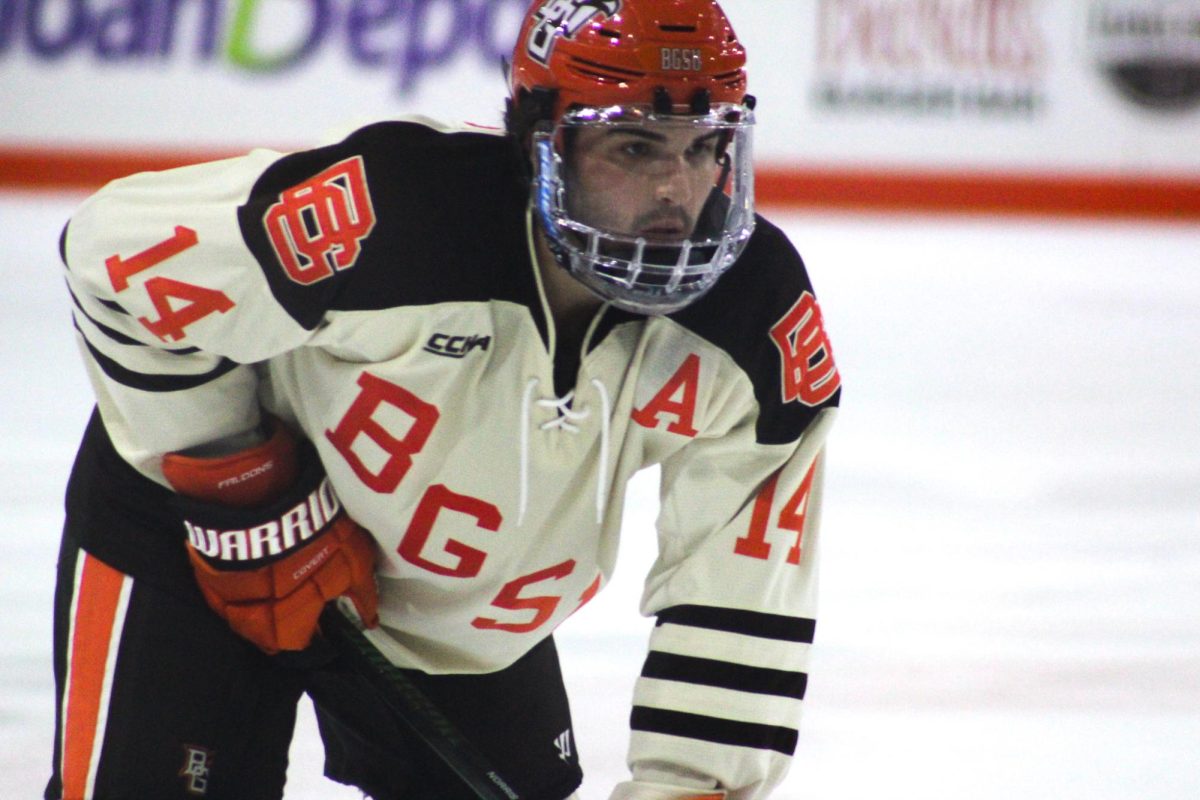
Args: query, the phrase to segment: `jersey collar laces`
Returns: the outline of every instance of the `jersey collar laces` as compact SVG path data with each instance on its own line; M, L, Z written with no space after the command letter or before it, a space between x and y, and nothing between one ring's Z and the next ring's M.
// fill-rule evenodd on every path
M522 400L521 411L518 526L522 525L528 507L530 460L530 435L534 407L555 410L555 417L538 426L541 431L562 431L575 435L582 433L579 424L591 417L591 408L585 407L577 409L572 407L575 395L574 389L562 397L536 398L541 382L535 376L527 382ZM600 463L597 472L597 481L595 501L597 524L603 521L607 489L606 476L609 461L611 402L606 387L597 379L592 379L590 383L600 400Z

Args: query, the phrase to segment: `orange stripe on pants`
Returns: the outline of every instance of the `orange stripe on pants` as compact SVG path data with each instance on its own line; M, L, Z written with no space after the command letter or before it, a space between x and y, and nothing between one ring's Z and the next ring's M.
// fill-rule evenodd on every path
M67 684L65 691L64 723L62 759L63 800L84 800L91 791L90 781L99 738L103 736L101 719L107 717L108 685L106 677L111 649L117 645L114 635L118 612L121 607L127 576L91 556L81 553L82 566L78 569L71 631Z

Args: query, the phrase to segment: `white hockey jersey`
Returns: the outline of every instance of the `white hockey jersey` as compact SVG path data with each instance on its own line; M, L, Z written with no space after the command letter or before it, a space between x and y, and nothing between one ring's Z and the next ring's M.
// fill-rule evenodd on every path
M744 255L706 297L676 315L646 319L605 306L597 314L578 353L559 348L534 264L521 160L507 137L416 122L370 125L337 145L289 155L257 150L245 157L119 180L84 203L64 231L62 248L80 341L105 428L122 459L162 486L160 456L252 428L265 410L285 419L314 443L345 509L379 542L380 627L371 638L395 663L437 673L483 673L508 666L594 595L614 569L626 482L640 468L662 466L659 555L644 590L643 613L658 617L632 710L631 766L663 764L714 778L743 798L762 798L781 778L794 748L814 621L822 447L840 394L840 380L804 266L782 233L762 219ZM120 568L153 573L149 549L130 547ZM96 549L120 553L120 541Z

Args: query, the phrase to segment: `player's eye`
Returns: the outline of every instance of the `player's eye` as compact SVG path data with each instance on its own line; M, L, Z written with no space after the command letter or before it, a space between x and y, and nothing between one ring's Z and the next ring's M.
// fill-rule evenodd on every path
M620 148L620 154L626 157L635 159L648 157L651 153L651 148L649 143L641 140L631 139L622 144Z
M711 157L715 157L716 146L714 137L705 137L705 138L697 140L686 150L686 156L692 161L707 160Z

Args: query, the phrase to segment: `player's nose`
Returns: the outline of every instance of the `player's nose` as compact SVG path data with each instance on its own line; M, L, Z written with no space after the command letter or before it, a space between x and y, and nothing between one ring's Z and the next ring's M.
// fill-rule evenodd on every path
M691 184L688 179L685 162L681 159L671 161L669 167L656 176L655 183L655 200L664 205L685 205L691 200Z

